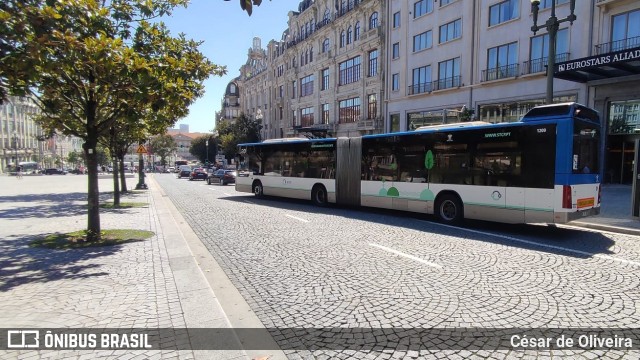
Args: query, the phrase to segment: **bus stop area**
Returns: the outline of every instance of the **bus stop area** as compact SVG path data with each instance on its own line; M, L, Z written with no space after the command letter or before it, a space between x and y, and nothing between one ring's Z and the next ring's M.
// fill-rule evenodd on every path
M574 221L568 224L572 225L599 230L635 235L640 235L640 219L632 216L632 185L610 184L604 184L602 187L602 202L600 215Z

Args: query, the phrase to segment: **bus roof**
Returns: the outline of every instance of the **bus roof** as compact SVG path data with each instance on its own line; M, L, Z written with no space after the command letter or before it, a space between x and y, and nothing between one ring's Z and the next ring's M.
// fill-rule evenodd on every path
M295 137L293 138L286 138L268 139L258 143L244 143L236 145L238 146L255 146L272 144L279 143L299 143L312 142L335 141L337 138L316 138L312 139L300 137Z

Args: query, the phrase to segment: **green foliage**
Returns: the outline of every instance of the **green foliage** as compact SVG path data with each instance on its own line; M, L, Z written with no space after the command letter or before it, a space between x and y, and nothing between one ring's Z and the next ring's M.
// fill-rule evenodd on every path
M244 143L257 142L261 141L261 136L260 132L262 128L260 121L249 118L242 113L239 118L232 122L223 122L217 125L217 129L219 136L219 140L222 151L227 158L233 158L237 152L237 144Z
M69 249L108 246L119 245L131 242L143 241L153 236L155 233L145 230L122 229L118 230L111 230L101 231L100 241L90 241L91 236L89 236L88 231L79 231L61 234L59 233L49 235L43 238L32 241L29 245L31 247L36 247L52 249Z
M31 94L43 113L37 120L48 134L54 132L81 137L85 142L83 146L89 170L88 219L87 236L99 238L101 233L99 217L96 146L100 140L114 152L119 152L125 145L145 139L154 134L159 134L189 112L188 108L204 91L203 82L211 75L224 75L227 69L213 64L197 49L202 44L185 38L184 34L173 37L157 18L169 14L177 6L186 6L189 0L115 0L111 1L79 0L56 1L44 0L2 0L0 6L0 101L9 93Z
M250 17L252 13L252 7L253 5L260 6L262 2L262 0L239 0L240 2L241 9L247 12Z
M208 158L209 162L214 162L217 154L217 143L213 137L213 135L203 135L193 140L189 149L189 152L196 157L197 157L200 162L205 163ZM208 140L208 146L206 145ZM208 157L207 155L207 149L208 151Z
M150 139L150 151L156 155L160 156L161 160L161 165L166 165L166 158L170 156L177 148L177 144L175 140L172 136L165 134L154 137Z

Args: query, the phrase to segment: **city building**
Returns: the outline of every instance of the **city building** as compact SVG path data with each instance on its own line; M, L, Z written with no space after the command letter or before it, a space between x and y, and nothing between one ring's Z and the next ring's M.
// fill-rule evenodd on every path
M385 63L384 54L385 23L382 19L387 1L359 0L330 1L326 0L303 0L296 11L289 12L289 20L280 40L270 40L267 47L263 49L259 38L254 38L247 62L240 70L240 75L235 83L239 88L239 100L241 111L246 116L260 121L263 126L262 139L298 136L316 137L331 136L354 136L383 132Z
M476 120L493 123L517 121L534 106L545 104L547 96L547 68L550 50L550 37L545 24L554 15L558 22L553 85L553 102L575 101L596 108L603 118L605 144L602 173L605 182L631 183L633 175L633 162L640 134L640 3L633 0L541 0L534 15L532 0L456 0L320 1L305 0L300 3L297 12L290 11L288 25L280 40L271 40L265 50L255 38L247 61L235 83L239 88L241 111L263 123L263 139L296 136L353 136L381 132L408 131L424 125ZM533 33L534 20L540 29Z
M8 101L0 105L0 141L2 141L2 152L0 155L0 173L7 173L15 169L15 165L24 162L36 162L42 168L52 163L52 155L51 151L54 150L50 142L44 138L42 128L33 120L40 112L33 99L26 97L9 97ZM45 162L48 158L49 162Z

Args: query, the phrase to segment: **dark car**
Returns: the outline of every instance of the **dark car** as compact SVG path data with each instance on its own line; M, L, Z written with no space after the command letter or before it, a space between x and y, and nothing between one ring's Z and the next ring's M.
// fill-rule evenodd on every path
M237 174L236 171L232 170L219 169L209 175L207 181L209 185L216 182L221 185L225 185L231 183L235 183L236 178Z
M68 173L64 170L55 168L47 168L49 169L45 169L43 173L46 175L52 175L54 174L65 175Z
M186 165L181 165L179 168L179 170L177 176L179 178L186 177L190 177L192 170L190 166Z
M203 180L207 180L208 179L208 175L205 169L203 168L194 168L190 174L189 176L189 180L197 180L199 179Z

